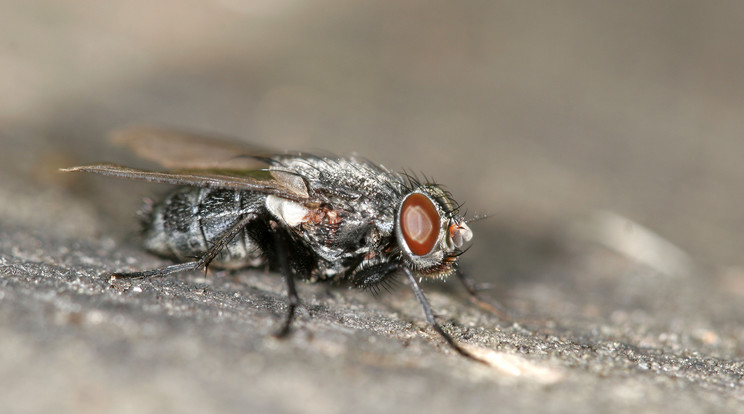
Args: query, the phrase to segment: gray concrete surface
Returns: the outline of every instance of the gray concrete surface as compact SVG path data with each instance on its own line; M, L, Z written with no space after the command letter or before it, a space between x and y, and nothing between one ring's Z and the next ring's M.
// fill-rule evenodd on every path
M0 1L0 333L0 408L2 412L324 412L744 412L744 263L741 257L744 235L744 81L740 40L744 34L744 8L737 3L497 2L349 2L240 1L79 3ZM146 166L105 141L106 131L140 121L206 130L280 148L357 152L394 169L421 171L446 184L471 213L491 214L474 226L474 244L462 261L474 278L491 286L486 294L520 316L505 321L470 304L456 281L422 285L447 331L489 364L476 364L453 353L425 323L420 307L405 284L382 296L325 285L300 285L305 306L292 336L283 342L270 337L286 310L281 278L259 270L178 275L143 281L112 281L105 275L114 270L145 269L168 263L141 251L134 214L143 196L160 195L166 188L103 178L57 174L56 168L101 160Z

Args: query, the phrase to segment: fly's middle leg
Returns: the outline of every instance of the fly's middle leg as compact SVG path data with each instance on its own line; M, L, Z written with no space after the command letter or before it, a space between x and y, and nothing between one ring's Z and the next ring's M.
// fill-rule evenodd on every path
M297 292L295 284L295 276L289 264L288 241L283 233L279 231L277 223L272 221L271 224L271 232L277 257L279 268L282 273L286 283L287 288L288 306L286 317L282 327L273 335L278 338L285 338L289 332L296 313L297 307L301 305L300 299Z

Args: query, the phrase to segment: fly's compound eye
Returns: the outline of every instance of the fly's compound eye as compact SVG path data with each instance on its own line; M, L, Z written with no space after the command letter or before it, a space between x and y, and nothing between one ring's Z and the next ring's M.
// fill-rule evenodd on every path
M424 195L419 193L413 193L406 197L402 205L400 212L400 229L405 242L412 253L417 256L422 256L430 253L433 249L437 242L440 230L440 217L438 211L432 201Z

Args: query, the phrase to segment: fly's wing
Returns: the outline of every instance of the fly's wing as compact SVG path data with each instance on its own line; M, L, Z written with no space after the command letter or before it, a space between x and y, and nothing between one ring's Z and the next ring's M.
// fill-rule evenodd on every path
M178 172L164 172L143 170L112 164L96 164L85 166L78 166L60 170L66 172L85 172L149 182L200 187L221 188L225 189L254 191L267 194L273 194L285 198L298 201L308 199L309 195L303 179L296 175L282 172L278 174L263 170L254 170L237 173L234 171L214 173L207 170L201 170Z
M258 146L250 146L232 141L184 131L150 126L133 126L114 131L111 135L112 143L125 146L141 158L155 162L170 170L179 170L184 169L193 170L210 169L233 170L251 170L265 167L266 163L260 159L271 156L273 152Z
M99 164L74 167L61 170L67 172L86 172L143 181L170 184L252 191L275 195L294 200L304 200L309 198L308 189L302 177L291 172L256 169L267 166L266 160L273 155L268 151L232 142L189 133L152 127L131 127L115 132L112 137L114 142L128 147L140 157L156 162L173 171L164 172L143 170L112 164Z

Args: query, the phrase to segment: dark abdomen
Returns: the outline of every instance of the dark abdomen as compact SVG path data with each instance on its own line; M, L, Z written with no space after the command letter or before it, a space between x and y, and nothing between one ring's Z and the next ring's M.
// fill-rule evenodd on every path
M146 223L144 244L147 249L154 253L184 261L193 261L204 255L210 247L244 216L249 215L259 216L264 206L265 195L248 192L218 189L185 187L170 194L160 203L153 206L149 219ZM264 261L264 254L244 228L226 245L210 264L214 266L232 268L261 265Z

